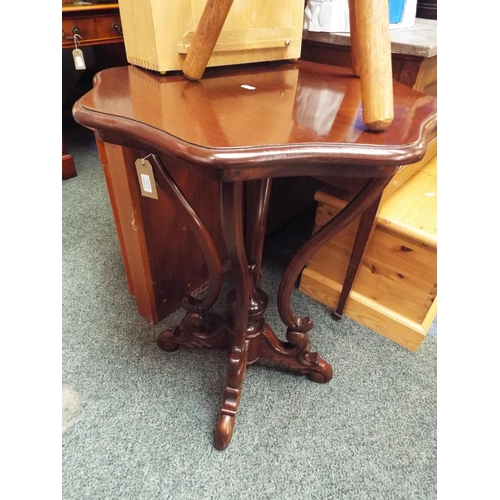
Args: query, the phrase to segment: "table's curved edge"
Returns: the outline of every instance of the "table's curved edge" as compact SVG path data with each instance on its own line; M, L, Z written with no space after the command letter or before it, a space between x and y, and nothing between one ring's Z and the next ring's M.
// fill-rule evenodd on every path
M159 129L131 119L90 110L83 106L80 98L73 106L73 115L76 122L95 131L100 140L129 147L133 147L176 159L192 170L205 177L220 181L246 180L267 177L302 176L310 175L317 176L385 177L393 174L400 166L418 162L424 155L430 140L434 135L437 128L437 113L432 114L422 123L417 141L403 146L374 145L370 146L342 143L308 143L249 147L213 148L192 144ZM94 80L94 88L90 92L96 90L100 82L99 73Z

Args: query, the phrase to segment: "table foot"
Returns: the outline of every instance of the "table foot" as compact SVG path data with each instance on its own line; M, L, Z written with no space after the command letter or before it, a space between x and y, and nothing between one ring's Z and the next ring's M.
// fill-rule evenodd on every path
M203 315L198 313L187 313L182 322L173 329L162 332L157 339L157 344L163 351L172 352L176 350L180 347L187 349L206 348L225 349L227 344L226 339L227 339L225 323L221 323L210 332L203 324Z
M343 315L344 314L339 313L335 310L331 310L331 316L334 320L338 320L342 319Z
M215 432L215 441L214 443L217 450L225 450L228 446L232 438L233 430L234 429L235 417L230 415L222 414L220 417L219 422L217 428Z
M254 340L259 342L258 355L258 359L267 359L296 372L308 375L312 381L320 383L325 383L331 380L333 376L333 370L330 364L320 357L317 352L311 352L311 347L309 337L306 333L302 333L293 331L289 328L286 335L287 342L283 342L276 336L271 328L266 324L260 336Z
M223 395L223 403L220 411L221 413L218 426L215 433L215 445L217 449L222 450L226 449L230 442L232 437L236 414L239 406L242 386L247 366L248 348L248 341L246 341L241 350L238 346L233 345L229 359L229 364L227 374L226 384Z

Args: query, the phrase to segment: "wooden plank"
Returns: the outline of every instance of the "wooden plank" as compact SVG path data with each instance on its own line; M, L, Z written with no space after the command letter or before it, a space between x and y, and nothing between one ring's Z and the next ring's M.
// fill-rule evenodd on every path
M408 231L415 228L415 235L418 231L435 237L437 234L437 157L434 157L411 178L408 182L403 185L391 196L386 199L379 213L379 218L387 225L398 225ZM434 246L438 243L434 242Z
M280 28L257 28L245 30L235 30L222 32L219 37L214 47L213 52L219 52L241 50L250 50L272 48L280 48L290 45L299 46L301 42L300 37L297 37L297 30L293 27L284 27ZM177 44L177 50L179 54L187 54L193 40L195 33L191 31L184 34L182 43Z
M152 283L151 272L145 240L144 230L136 184L130 165L133 165L133 159L129 150L116 145L105 143L106 157L109 163L103 165L106 180L116 227L118 232L123 260L125 265L130 290L136 299L138 309L140 314L150 322L157 323L158 317Z
M422 324L416 323L397 313L374 302L360 294L353 291L346 307L346 315L356 321L413 352L417 352L435 315L436 309L433 307ZM340 285L330 280L310 269L305 269L301 276L300 290L315 299L329 307L335 308L340 293Z

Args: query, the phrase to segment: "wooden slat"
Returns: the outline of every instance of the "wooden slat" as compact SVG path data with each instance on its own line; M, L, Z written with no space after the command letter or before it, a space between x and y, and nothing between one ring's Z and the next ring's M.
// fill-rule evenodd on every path
M282 48L290 45L299 46L301 42L301 38L294 27L283 27L281 28L259 28L244 30L234 30L222 32L219 37L214 47L213 52L219 52L241 50L250 50L270 48ZM177 50L179 54L186 54L192 44L195 32L189 31L183 36L183 42L177 45Z
M130 151L112 144L105 143L106 158L113 167L112 169L106 164L102 164L109 194L116 227L130 291L136 299L139 313L150 322L158 323L158 316L152 282L151 272L144 235L144 226L141 214L137 189L133 184L137 181L133 177L134 173L127 166L128 162L133 164Z
M393 195L386 199L379 213L379 218L385 225L399 226L403 232L418 234L423 238L428 235L427 241L436 246L437 224L437 158L436 156L423 167L406 183L399 188Z
M345 314L352 319L367 327L413 352L417 352L436 313L437 298L434 302L422 324L411 321L388 308L383 307L360 294L353 291L347 304ZM300 290L315 299L329 307L335 308L340 292L340 285L326 278L320 274L310 269L305 269L301 276Z

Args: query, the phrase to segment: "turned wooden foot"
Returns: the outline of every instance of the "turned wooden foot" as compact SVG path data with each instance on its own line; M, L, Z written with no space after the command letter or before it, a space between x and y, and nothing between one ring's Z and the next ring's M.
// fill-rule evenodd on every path
M242 387L247 365L248 342L244 342L242 350L237 345L233 345L229 359L229 364L227 374L226 384L223 395L223 402L220 412L221 413L218 426L215 432L215 445L217 449L222 450L228 447L232 437L236 414L238 409L240 400Z
M225 450L228 446L232 438L233 430L234 429L235 417L225 414L221 414L217 428L215 432L215 439L214 443L217 450Z

